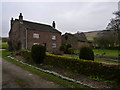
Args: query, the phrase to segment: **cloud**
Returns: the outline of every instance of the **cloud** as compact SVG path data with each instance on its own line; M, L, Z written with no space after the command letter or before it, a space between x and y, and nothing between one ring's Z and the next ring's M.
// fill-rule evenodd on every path
M2 5L2 14L3 32L3 36L8 36L8 33L10 29L10 21L11 17L16 18L18 18L19 13L23 13L24 19L27 20L41 23L50 24L51 26L52 21L56 21L57 27L57 29L61 31L62 33L69 32L74 33L78 31L84 32L85 31L104 29L109 21L113 16L113 14L112 13L117 10L117 2L36 2L38 3L34 2L22 2L20 3L16 2L3 2Z

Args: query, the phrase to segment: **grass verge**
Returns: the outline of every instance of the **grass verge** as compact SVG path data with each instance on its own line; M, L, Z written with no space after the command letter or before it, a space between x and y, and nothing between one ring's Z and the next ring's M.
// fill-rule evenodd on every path
M24 64L22 64L19 62L13 60L7 57L9 55L14 52L10 52L6 50L5 49L2 53L2 58L12 63L17 65L26 70L38 75L46 79L47 80L53 81L53 82L62 86L66 88L90 88L90 87L80 84L72 82L70 82L66 80L60 78L51 74L46 73L36 69L32 67L28 66ZM19 82L18 80L17 82Z

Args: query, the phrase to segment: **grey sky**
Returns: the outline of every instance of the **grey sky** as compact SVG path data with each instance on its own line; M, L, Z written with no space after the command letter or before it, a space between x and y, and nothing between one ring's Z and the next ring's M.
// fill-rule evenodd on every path
M89 31L100 30L105 29L107 25L110 20L114 15L112 13L118 9L118 5L117 2L2 2L2 36L8 36L8 33L10 29L10 21L11 17L16 18L18 18L19 14L19 13L23 13L23 17L26 21L27 20L40 23L47 24L51 25L52 21L56 21L57 29L61 31L63 35L65 32L76 33L77 31L84 32ZM1 21L0 24L1 26Z

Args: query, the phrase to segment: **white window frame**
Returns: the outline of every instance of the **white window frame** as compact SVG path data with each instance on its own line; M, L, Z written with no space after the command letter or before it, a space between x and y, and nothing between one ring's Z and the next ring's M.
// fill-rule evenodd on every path
M54 35L52 35L52 40L56 40L56 36Z
M39 45L39 43L33 43L33 45Z
M22 20L20 23L21 24L23 24Z
M35 33L33 33L33 38L37 38L37 39L41 36L39 34Z
M52 43L52 48L56 48L57 47L56 43Z

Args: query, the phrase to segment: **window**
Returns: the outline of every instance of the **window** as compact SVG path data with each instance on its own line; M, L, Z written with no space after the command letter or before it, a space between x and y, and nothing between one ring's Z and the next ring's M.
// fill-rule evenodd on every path
M23 22L20 22L20 24L23 24Z
M56 48L56 43L52 43L52 48Z
M33 34L33 38L39 38L39 34L35 33Z
M39 43L33 43L33 45L39 45Z
M56 40L56 36L53 35L52 38L52 40Z

